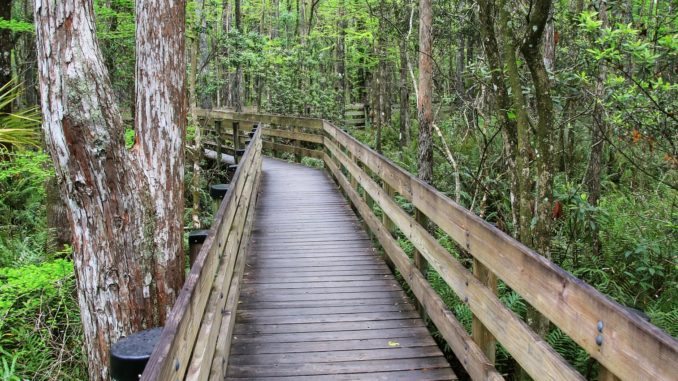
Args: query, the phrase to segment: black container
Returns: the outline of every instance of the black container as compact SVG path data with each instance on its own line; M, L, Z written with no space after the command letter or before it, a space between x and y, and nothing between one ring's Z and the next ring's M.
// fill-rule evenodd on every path
M230 179L231 178L234 176L234 175L238 167L238 165L233 164L235 165L229 165L227 169L227 173Z
M111 376L113 381L138 381L160 337L162 331L162 327L158 327L138 332L121 339L111 346L110 357Z
M210 196L214 199L223 199L229 189L229 185L227 184L214 184L210 186Z

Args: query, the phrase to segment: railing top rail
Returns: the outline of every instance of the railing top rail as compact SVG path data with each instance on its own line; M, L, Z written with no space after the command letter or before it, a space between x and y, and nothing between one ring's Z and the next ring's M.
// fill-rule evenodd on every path
M237 197L239 192L244 188L245 177L243 173L249 169L244 165L238 165L231 182L231 186L222 200L214 218L214 222L187 277L178 297L166 321L161 335L153 353L150 358L141 379L147 381L176 379L173 373L182 374L181 380L188 366L188 359L190 355L206 303L210 287L203 287L212 283L216 269L218 258L215 251L222 248L225 238L217 235L223 230L222 225L232 221L225 221L227 215L233 215L238 202ZM247 163L251 165L260 145L250 143L243 154L241 163ZM260 129L253 137L253 143L261 139ZM184 357L183 361L178 358Z
M198 109L196 113L198 117L215 118L245 122L284 125L294 125L300 127L312 129L322 130L323 126L323 120L318 118L296 117L281 115L253 113L240 113L228 111L214 110Z

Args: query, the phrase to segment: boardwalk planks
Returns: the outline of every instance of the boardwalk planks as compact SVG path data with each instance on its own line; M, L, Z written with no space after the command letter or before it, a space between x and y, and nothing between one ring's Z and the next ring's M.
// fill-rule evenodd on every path
M423 376L429 373L435 376L429 379L448 380L456 378L448 364L393 276L371 249L371 244L363 229L356 229L358 221L324 173L320 171L275 160L267 160L264 165L263 181L251 251L247 264L228 366L227 379L256 378L261 377L299 379L306 377L344 377L351 380L357 372L363 375L355 378L378 379L388 372L395 379L427 379ZM342 216L332 224L334 230L316 230L314 222L321 223L326 215ZM373 340L371 345L361 346L355 341L362 338ZM414 337L401 340L403 333L415 333ZM272 232L275 228L283 233Z

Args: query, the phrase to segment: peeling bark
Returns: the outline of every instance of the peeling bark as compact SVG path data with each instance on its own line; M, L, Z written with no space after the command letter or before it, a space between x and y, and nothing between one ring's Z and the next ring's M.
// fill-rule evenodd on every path
M137 31L136 143L131 152L125 149L123 124L95 33L93 5L91 1L71 0L49 1L35 0L35 19L43 124L46 146L53 159L60 190L69 210L78 296L91 381L109 379L108 361L110 344L135 331L163 324L183 282L184 258L182 247L183 151L186 110L184 100L185 81L184 38L185 5L183 1L139 0L136 5Z

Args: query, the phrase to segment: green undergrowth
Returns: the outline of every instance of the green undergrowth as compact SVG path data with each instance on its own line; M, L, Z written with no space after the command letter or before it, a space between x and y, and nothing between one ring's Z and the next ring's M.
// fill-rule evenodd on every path
M87 378L84 357L82 351L82 331L77 303L75 296L75 282L72 262L64 258L37 264L14 268L0 268L0 380L82 380Z

